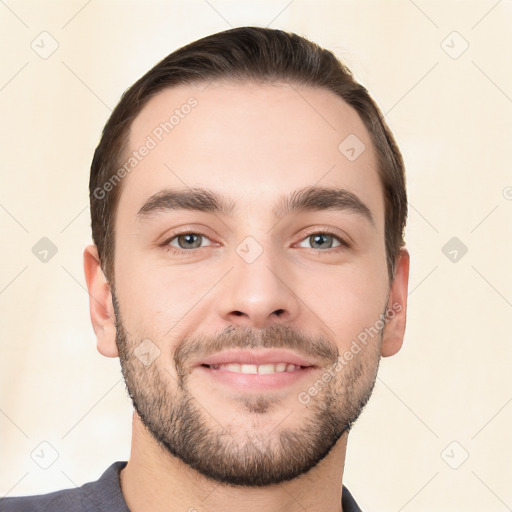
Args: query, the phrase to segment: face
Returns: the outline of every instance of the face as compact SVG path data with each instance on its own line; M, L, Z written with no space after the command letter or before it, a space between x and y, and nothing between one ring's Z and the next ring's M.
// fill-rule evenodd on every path
M291 479L316 467L349 429L371 394L386 332L393 296L387 273L384 234L384 201L370 136L355 111L329 91L280 85L213 85L171 88L153 97L132 124L128 156L136 157L123 181L116 218L114 303L117 330L116 341L126 382L136 410L148 432L168 451L207 477L233 485L262 486ZM341 144L349 135L356 151L357 158Z

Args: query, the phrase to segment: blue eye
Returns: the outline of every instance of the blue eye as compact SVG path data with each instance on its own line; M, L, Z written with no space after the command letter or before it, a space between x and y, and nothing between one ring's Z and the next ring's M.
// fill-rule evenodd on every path
M310 248L324 250L340 247L341 246L348 247L348 244L341 238L333 233L323 232L319 232L308 235L299 245L301 247L306 247L302 243L310 244L305 248Z
M190 232L176 234L162 243L162 247L169 252L183 255L190 254L201 248L208 247L212 247L213 245L207 236L198 233ZM325 231L319 231L310 234L297 244L298 247L313 249L317 249L319 253L324 253L329 254L335 251L345 248L350 248L350 244L336 234Z
M203 245L202 241L209 240L206 236L200 234L194 233L184 233L182 234L178 234L167 240L164 244L165 247L172 247L174 251L181 252L190 252L194 250L209 245Z

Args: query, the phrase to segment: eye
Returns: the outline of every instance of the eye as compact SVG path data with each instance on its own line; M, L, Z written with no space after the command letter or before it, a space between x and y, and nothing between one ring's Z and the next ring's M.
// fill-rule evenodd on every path
M191 253L198 249L211 246L213 245L206 236L198 233L191 232L176 234L161 244L166 250L178 254L182 254ZM345 240L336 234L327 231L313 232L296 245L300 247L319 249L321 253L330 249L337 250L341 248L349 248L350 246Z
M179 253L182 252L189 252L202 247L209 246L207 245L203 245L203 241L208 240L206 236L196 233L183 233L174 236L166 241L163 245L168 248L172 246L172 250Z
M299 247L304 247L323 250L331 249L335 249L339 247L349 247L349 244L344 240L338 236L333 233L327 232L316 232L318 233L313 233L307 236L303 241L299 243ZM304 243L309 244L309 247L303 245Z

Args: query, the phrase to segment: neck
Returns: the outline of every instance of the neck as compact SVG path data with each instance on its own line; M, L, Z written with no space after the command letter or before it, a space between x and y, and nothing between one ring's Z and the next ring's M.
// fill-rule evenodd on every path
M270 512L291 512L309 510L320 512L341 512L342 479L346 449L347 434L343 435L331 451L317 466L307 473L293 480L272 486L251 488L230 486L208 479L166 451L151 437L142 424L138 415L134 413L133 420L132 443L130 459L120 475L122 493L129 509L134 512L203 512L237 512L242 509L246 512L255 512L263 510Z

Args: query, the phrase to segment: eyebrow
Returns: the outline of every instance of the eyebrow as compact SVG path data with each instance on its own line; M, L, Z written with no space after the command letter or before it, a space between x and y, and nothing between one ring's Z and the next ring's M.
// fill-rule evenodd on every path
M355 194L345 189L328 187L311 186L297 190L286 196L280 198L273 210L274 216L281 218L291 213L328 210L345 211L359 215L375 226L374 220L370 210ZM136 217L139 221L167 211L178 210L198 211L229 216L233 216L237 209L234 202L225 196L216 192L199 187L194 187L186 189L165 189L151 196L139 210Z

